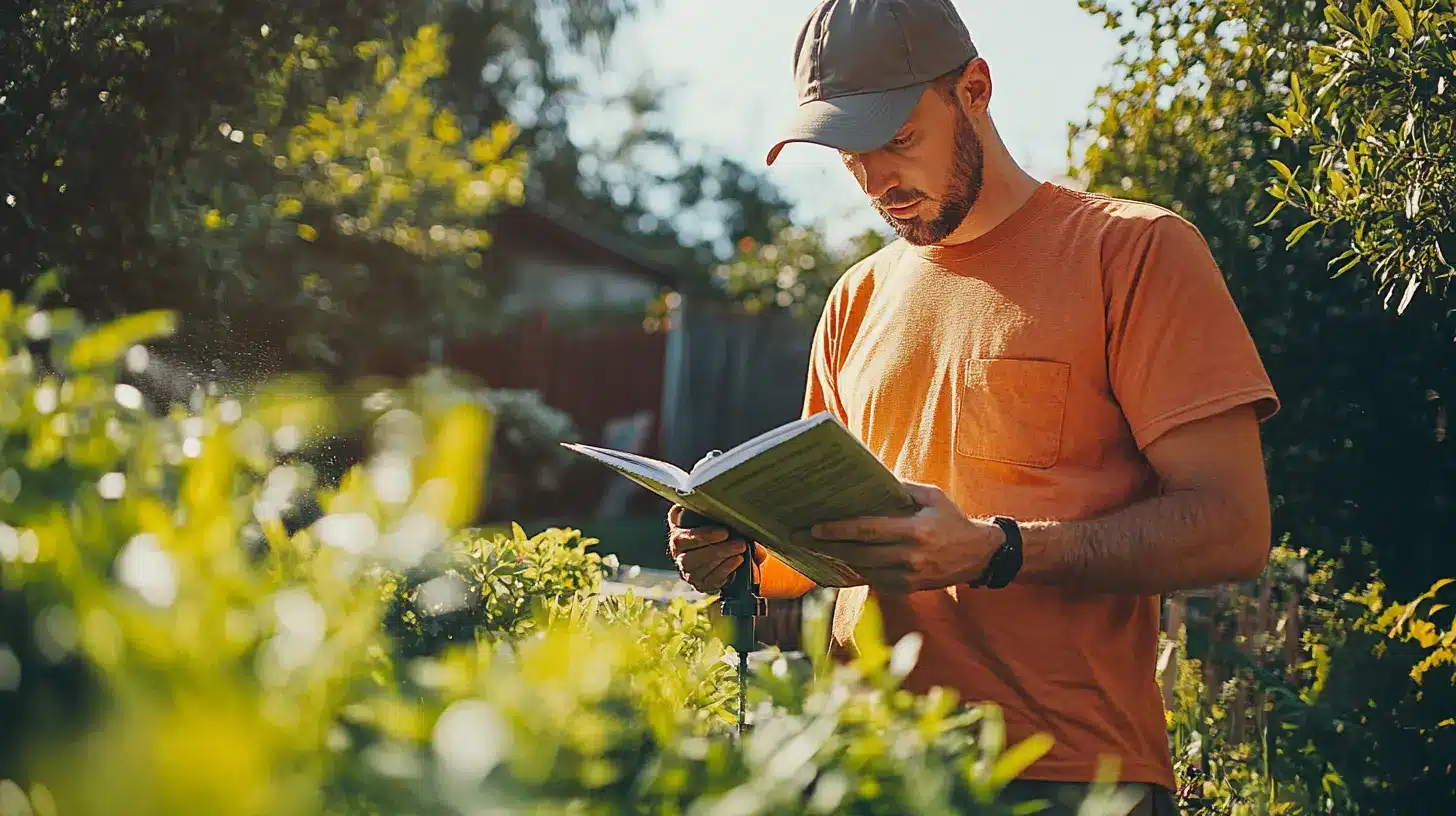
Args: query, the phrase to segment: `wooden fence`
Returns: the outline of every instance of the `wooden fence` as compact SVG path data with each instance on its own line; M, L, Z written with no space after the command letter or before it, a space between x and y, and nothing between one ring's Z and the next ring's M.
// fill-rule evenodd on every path
M618 321L582 326L554 323L548 313L528 315L508 331L484 339L446 343L440 361L449 368L478 378L489 388L535 390L544 403L569 415L584 442L602 443L604 431L614 422L635 417L644 419L642 454L658 456L667 335L647 331L639 321ZM615 477L602 468L573 468L566 483L550 490L528 490L515 503L517 512L535 518L582 518L592 516ZM373 368L380 373L399 377L422 369L425 360L399 357L380 359ZM630 499L639 504L648 500L645 490L636 492Z
M1273 568L1257 581L1205 590L1186 592L1168 597L1164 602L1163 631L1168 641L1160 662L1159 679L1166 707L1171 709L1175 704L1179 665L1172 652L1181 632L1186 640L1188 656L1201 662L1204 703L1209 706L1219 698L1228 680L1236 680L1227 711L1231 739L1245 740L1263 719L1265 699L1241 667L1250 663L1277 667L1285 677L1294 677L1308 658L1301 647L1302 626L1303 566L1295 562L1291 569Z

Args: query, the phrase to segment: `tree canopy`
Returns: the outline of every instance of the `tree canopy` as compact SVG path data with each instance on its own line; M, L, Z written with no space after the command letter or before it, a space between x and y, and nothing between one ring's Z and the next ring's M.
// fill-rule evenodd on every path
M1397 594L1409 597L1426 588L1432 574L1450 574L1456 563L1448 543L1456 529L1450 509L1456 461L1445 438L1446 400L1456 392L1456 322L1436 300L1411 302L1402 320L1388 319L1377 278L1365 274L1334 277L1332 263L1349 248L1343 229L1312 230L1291 247L1286 238L1312 217L1289 206L1266 217L1279 203L1268 191L1277 161L1308 180L1320 160L1306 137L1280 136L1277 120L1289 106L1296 87L1317 89L1312 67L1320 46L1335 47L1343 35L1326 17L1323 2L1251 3L1244 0L1138 0L1124 5L1082 0L1083 6L1123 33L1123 48L1110 81L1100 90L1087 122L1072 129L1072 147L1083 155L1078 172L1092 190L1154 201L1188 217L1206 237L1258 344L1275 387L1284 396L1282 413L1264 428L1277 534L1292 536L1294 544L1341 555L1348 579L1366 577L1377 564ZM1335 3L1347 15L1356 2Z
M489 254L492 213L532 196L640 245L690 278L707 279L708 266L727 257L722 236L688 235L669 212L709 210L731 240L746 234L763 241L787 204L762 178L719 156L692 155L655 121L662 100L656 87L640 82L621 99L598 101L624 108L633 124L614 144L582 147L568 133L567 115L578 95L572 64L599 65L620 24L639 10L639 0L466 0L318 2L314 0L111 0L105 3L20 1L0 12L0 54L13 69L0 81L0 239L5 286L22 292L52 271L63 276L56 296L96 318L146 308L175 308L187 330L175 343L194 362L252 376L291 366L350 372L380 344L425 346L428 337L486 329L508 275ZM650 169L643 153L667 152L667 170Z
M1275 197L1314 216L1290 235L1292 242L1317 226L1339 227L1351 246L1333 260L1339 274L1362 265L1378 284L1388 304L1398 296L1397 310L1403 312L1419 290L1444 295L1456 268L1456 87L1456 7L1448 0L1362 0L1348 13L1336 2L1323 7L1329 41L1311 46L1306 84L1301 86L1298 73L1291 75L1292 102L1273 119L1275 136L1309 144L1313 160L1307 174L1276 162L1280 180L1270 190Z

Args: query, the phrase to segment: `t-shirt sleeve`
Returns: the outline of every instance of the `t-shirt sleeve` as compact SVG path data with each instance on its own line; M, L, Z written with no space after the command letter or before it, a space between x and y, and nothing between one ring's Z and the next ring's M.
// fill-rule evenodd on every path
M837 392L837 350L840 307L838 294L842 291L839 287L835 287L822 314L812 339L802 413L804 418L826 411L844 423L845 417Z
M1252 403L1261 422L1276 414L1280 404L1250 333L1203 236L1190 222L1169 213L1150 222L1109 265L1107 282L1108 358L1110 383L1140 449L1177 427Z

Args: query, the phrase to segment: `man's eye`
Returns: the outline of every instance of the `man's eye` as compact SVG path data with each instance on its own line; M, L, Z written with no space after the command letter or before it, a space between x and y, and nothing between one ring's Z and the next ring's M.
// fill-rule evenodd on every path
M912 138L911 134L901 134L892 139L890 143L892 146L901 147L908 145Z

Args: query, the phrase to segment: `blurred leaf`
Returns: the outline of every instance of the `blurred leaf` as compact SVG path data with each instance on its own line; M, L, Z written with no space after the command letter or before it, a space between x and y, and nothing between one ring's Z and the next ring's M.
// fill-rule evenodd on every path
M115 365L131 347L171 336L176 331L176 318L170 311L154 311L141 314L127 316L100 327L78 338L70 351L70 365L78 370Z

